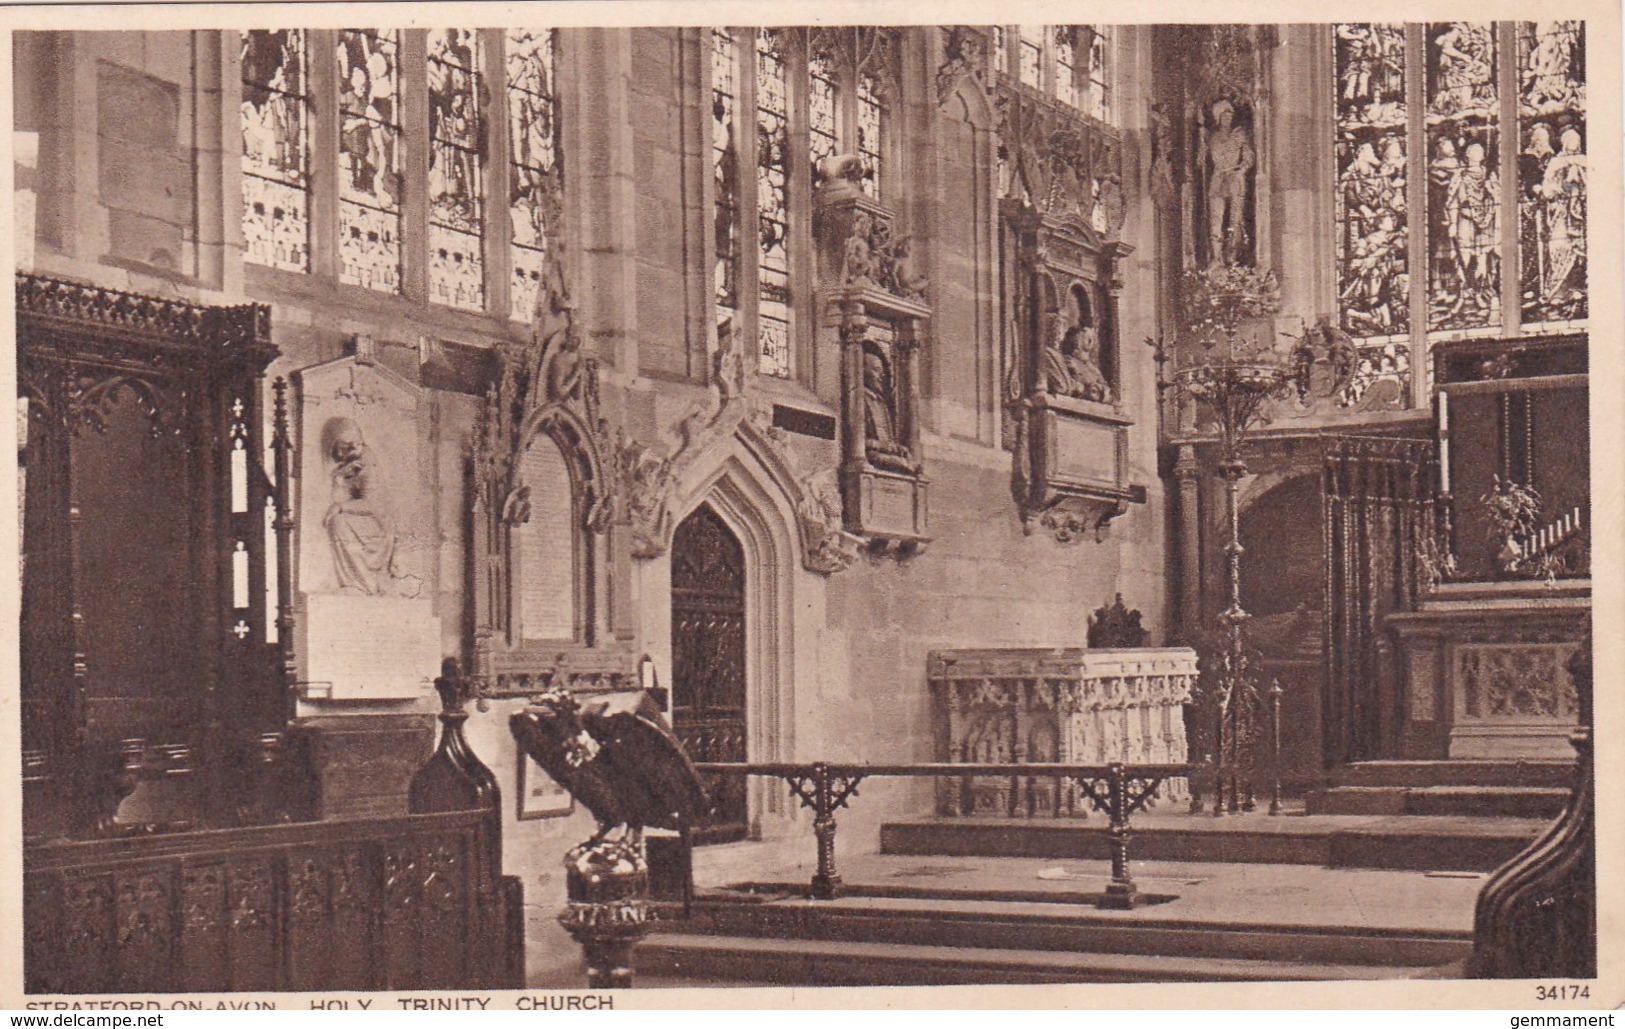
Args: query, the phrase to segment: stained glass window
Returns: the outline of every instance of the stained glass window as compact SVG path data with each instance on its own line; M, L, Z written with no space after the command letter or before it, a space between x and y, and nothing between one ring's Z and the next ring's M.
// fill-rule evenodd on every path
M1076 78L1076 64L1074 39L1081 34L1070 27L1058 28L1055 34L1054 47L1056 71L1054 86L1054 93L1057 99L1070 106L1080 106Z
M1093 117L1105 122L1111 122L1114 116L1110 82L1110 37L1104 25L1092 25L1089 44L1087 94L1084 106L1085 111Z
M827 53L815 48L808 55L808 129L811 158L815 167L819 160L839 153L837 105L838 101L837 73L833 60Z
M309 167L308 88L306 78L305 37L303 30L256 30L243 33L241 40L244 228L245 258L256 263L298 272L309 270Z
M1019 26L1020 48L1020 79L1022 83L1037 88L1041 85L1044 26Z
M339 199L341 278L343 282L392 293L400 290L401 247L400 124L398 72L399 32L349 29L339 32L337 57L340 86Z
M737 126L738 54L735 38L726 28L712 29L711 67L712 77L712 117L711 140L715 201L714 286L719 334L731 332L739 307L741 182Z
M874 75L863 73L858 80L857 103L857 149L864 162L864 176L861 184L865 194L878 198L882 164L882 113L883 107L880 84Z
M1488 23L1433 23L1426 27L1425 81L1428 176L1427 235L1428 244L1429 330L1469 329L1499 325L1501 317L1500 292L1501 236L1496 56L1493 26Z
M1519 155L1519 247L1521 254L1521 316L1525 323L1546 323L1587 317L1587 198L1584 43L1583 24L1577 21L1521 22L1517 30L1519 136L1523 146Z
M997 74L1004 74L1008 72L1009 60L1005 27L995 25L992 29L994 58L994 66Z
M484 305L483 244L483 168L481 156L479 41L473 30L430 30L428 38L428 91L430 122L429 183L429 288L432 301L460 308L480 311Z
M788 82L785 56L779 29L760 29L756 31L755 64L757 154L756 189L758 228L758 367L762 373L783 377L791 376L789 325L790 321L789 244Z
M521 322L534 319L544 260L557 219L556 208L561 192L556 111L555 62L555 31L546 29L509 29L505 39L510 153L511 280L510 285L510 317Z
M1354 337L1384 337L1409 331L1409 287L1407 241L1406 94L1403 26L1395 24L1340 24L1335 26L1336 154L1337 183L1334 197L1338 242L1338 279L1342 328Z

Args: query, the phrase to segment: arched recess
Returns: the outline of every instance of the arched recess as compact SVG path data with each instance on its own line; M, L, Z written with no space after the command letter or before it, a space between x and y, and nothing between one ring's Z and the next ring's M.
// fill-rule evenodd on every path
M1321 768L1321 724L1326 675L1323 647L1326 614L1325 597L1324 517L1321 476L1315 471L1307 474L1266 473L1249 491L1249 500L1240 513L1242 603L1252 617L1246 631L1262 660L1262 682L1279 681L1283 689L1281 738L1286 781L1290 787L1313 781Z
M671 547L672 675L669 685L671 727L692 760L699 762L739 762L747 759L749 737L746 660L750 642L745 615L746 589L745 552L735 532L704 502L676 526ZM749 825L748 783L741 777L720 777L710 784L711 812L695 829L695 843L729 842L746 837Z
M610 497L595 437L575 412L561 404L549 404L531 412L518 426L511 458L494 464L476 460L474 553L470 566L474 579L473 668L493 696L530 690L538 675L561 666L589 677L601 672L630 675L630 649L609 639L605 602L609 563L608 520Z
M759 443L746 425L696 454L677 474L669 501L670 523L676 527L704 504L743 547L745 568L746 682L746 758L754 762L805 760L796 728L808 720L796 717L816 705L818 632L824 618L824 578L804 568L795 486L780 462ZM634 563L636 601L644 646L655 660L662 682L672 682L672 639L671 554L668 546L661 554ZM795 812L777 783L751 777L748 802L752 836L772 836L786 830ZM805 696L796 696L797 671L808 685Z

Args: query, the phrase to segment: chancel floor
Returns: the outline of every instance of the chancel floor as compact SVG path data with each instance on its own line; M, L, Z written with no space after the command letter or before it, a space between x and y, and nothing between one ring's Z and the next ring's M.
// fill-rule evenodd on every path
M638 948L636 984L647 989L698 986L789 986L1446 978L1458 976L1471 950L1475 899L1503 849L1518 850L1546 824L1541 818L1308 815L1291 807L1280 818L1258 813L1222 818L1165 810L1135 819L1135 851L1162 856L1131 861L1132 876L1148 902L1131 910L1105 910L1092 902L1111 879L1100 825L1028 820L920 820L886 825L879 854L850 844L839 856L845 894L834 902L805 899L816 861L811 838L700 848L695 855L696 900L687 918L672 913ZM562 969L533 978L532 986L579 985L580 970Z

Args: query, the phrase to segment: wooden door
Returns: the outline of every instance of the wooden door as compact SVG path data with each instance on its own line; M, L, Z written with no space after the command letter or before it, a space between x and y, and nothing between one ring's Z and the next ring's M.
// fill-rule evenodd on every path
M672 718L674 730L693 761L746 761L746 644L744 551L739 541L713 511L703 505L676 528L672 549ZM710 793L716 806L709 822L695 831L696 842L705 843L740 840L749 832L744 776L730 776L714 779Z

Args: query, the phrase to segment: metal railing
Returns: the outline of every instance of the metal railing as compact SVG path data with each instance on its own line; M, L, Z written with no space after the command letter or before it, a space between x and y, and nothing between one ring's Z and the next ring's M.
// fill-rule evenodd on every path
M1191 764L1122 764L1091 765L1052 763L923 763L917 764L755 763L697 762L696 769L706 775L750 775L783 779L801 804L813 812L817 851L817 869L810 882L810 897L819 900L834 900L843 893L835 859L836 811L849 803L865 779L877 777L939 777L1006 776L1051 777L1074 780L1092 807L1108 817L1106 833L1110 850L1111 879L1098 904L1103 908L1132 909L1141 899L1129 869L1130 816L1146 806L1165 779L1212 771L1212 766Z

